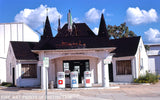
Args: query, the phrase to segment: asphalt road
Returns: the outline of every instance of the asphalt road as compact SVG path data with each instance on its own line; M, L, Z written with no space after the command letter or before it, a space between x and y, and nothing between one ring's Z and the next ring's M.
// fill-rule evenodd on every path
M47 99L50 100L160 100L160 82L154 85L116 85L121 87L117 89L101 89L99 88L95 89L89 88L91 89L78 89L70 90L72 89L62 90L56 90L58 89L52 90L48 90L48 94ZM8 88L0 87L0 100L45 100L45 91L43 90L27 88Z

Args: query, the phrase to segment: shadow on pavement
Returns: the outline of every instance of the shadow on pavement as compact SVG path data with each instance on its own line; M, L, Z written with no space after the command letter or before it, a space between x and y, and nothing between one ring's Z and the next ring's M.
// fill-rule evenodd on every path
M41 88L29 87L0 87L0 90L5 91L15 91L28 90L36 89L40 89Z

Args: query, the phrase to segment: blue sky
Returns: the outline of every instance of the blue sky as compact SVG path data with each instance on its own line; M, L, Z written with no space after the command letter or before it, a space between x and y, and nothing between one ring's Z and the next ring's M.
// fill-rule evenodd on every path
M45 20L46 14L46 10L44 9L49 8L48 13L51 24L53 29L53 32L54 36L57 32L54 30L57 29L57 20L60 16L61 20L61 28L67 21L67 14L69 9L71 9L72 17L75 22L83 22L87 23L90 28L96 33L99 26L100 18L101 13L104 13L105 21L106 19L106 24L115 25L119 25L124 22L126 22L129 29L133 31L138 35L142 36L143 39L145 43L160 43L160 7L159 9L160 0L0 0L0 23L20 22L24 22L30 26L33 30L37 30L41 32L41 34L43 29L42 27Z

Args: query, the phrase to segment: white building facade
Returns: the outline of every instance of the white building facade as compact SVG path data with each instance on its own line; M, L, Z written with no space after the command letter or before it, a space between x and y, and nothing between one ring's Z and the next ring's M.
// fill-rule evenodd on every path
M69 73L72 71L78 71L79 75L79 84L83 83L84 75L84 71L93 71L92 80L94 84L102 84L103 87L109 87L109 81L120 82L132 82L134 78L137 78L148 70L148 58L144 46L143 42L141 37L132 37L117 39L109 40L109 38L104 18L102 13L99 30L99 32L97 36L93 33L91 29L84 23L73 23L72 29L68 28L68 24L66 24L60 29L55 37L53 37L52 32L50 25L48 15L46 19L44 31L39 42L15 42L11 41L10 44L8 53L7 58L7 67L8 71L7 76L7 82L11 82L20 87L30 86L34 87L35 86L41 86L42 89L48 88L48 84L50 81L54 81L54 84L57 84L57 72L65 72L66 80L68 80L70 76ZM49 60L49 64L48 73L43 66L43 58L48 56ZM15 66L9 66L13 64ZM70 84L68 81L66 84ZM10 72L16 73L14 74Z
M96 84L103 84L107 82L109 86L109 81L111 81L110 76L112 76L112 81L115 82L133 82L133 79L145 74L148 69L148 57L146 54L143 43L141 37L137 48L135 56L115 57L115 53L111 53L117 48L115 47L102 48L80 49L72 49L50 50L31 50L32 53L38 54L38 59L19 59L17 58L17 54L15 52L15 48L14 43L10 43L8 55L7 60L7 67L8 71L7 78L7 82L14 82L16 86L21 87L34 87L41 86L42 89L45 89L46 83L46 71L42 64L44 56L49 58L49 66L47 74L47 83L53 81L55 85L57 82L57 72L65 72L66 70L70 71L70 72L75 70L79 71L79 80L80 84L82 83L83 79L84 79L83 74L86 69L92 71L93 71L93 83ZM23 77L24 72L22 71L28 71L24 69L26 64L27 65L34 67L30 65L35 65L35 69L36 77ZM21 50L22 51L26 51L22 48L29 49L24 46L26 42L21 42L22 44L18 43L20 42L15 42L16 43L21 47L17 48ZM110 70L109 64L111 63L105 63L106 59L110 58L111 57L112 68L112 72L108 71ZM66 76L66 84L70 84L69 80L68 80L70 76L68 76L67 78ZM108 81L104 82L104 75L106 75ZM103 73L104 69L106 70L105 74ZM15 70L14 74L13 76L13 70ZM68 67L65 67L67 63ZM14 80L13 78L14 75ZM67 72L66 75L67 76Z
M23 23L0 23L0 82L6 81L6 62L7 54L9 46L9 42L12 41L34 41L32 42L37 41L35 42L39 41L39 37L37 33L36 33L29 27L25 24Z
M149 48L150 48L149 51L147 51L148 56L149 60L148 59L149 65L149 71L152 73L159 74L160 76L160 44L148 44Z
M113 73L115 83L116 82L133 82L134 79L139 77L141 75L145 75L146 73L147 70L148 72L148 57L146 52L145 49L142 39L141 37L138 44L138 45L136 49L136 51L135 55L131 56L121 57L113 57L113 70L114 68ZM122 74L120 72L120 75L117 71L117 68L120 61L126 63L126 62L129 63L125 66L131 66L131 67L130 71Z
M109 78L108 69L107 69L106 68L106 72L103 72L104 67L106 67L108 68L108 66L109 63L106 64L104 60L110 58L108 57L113 55L109 53L116 48L104 48L98 49L94 48L96 49L85 49L81 50L77 49L71 50L63 50L45 51L34 51L32 52L38 53L40 61L39 60L39 64L41 67L41 76L44 76L42 77L41 78L41 87L45 89L46 88L44 88L46 84L45 83L45 71L42 65L41 66L41 61L42 61L44 57L49 57L49 61L48 78L48 82L53 81L54 81L56 85L57 77L57 72L64 72L65 66L63 65L68 63L69 67L72 65L68 62L72 62L76 64L73 64L73 70L77 70L75 69L78 65L79 66L78 71L79 75L80 74L79 80L80 84L82 82L84 78L83 74L84 74L85 69L81 68L83 67L87 68L87 65L81 66L84 60L86 65L87 61L88 63L88 68L91 72L93 70L94 77L93 78L93 82L94 84L98 84L102 83L103 85L106 84L109 86ZM106 73L106 82L104 82L104 73ZM71 68L68 68L68 69L69 70ZM108 84L106 83L107 81L108 83ZM69 82L68 84L70 84Z

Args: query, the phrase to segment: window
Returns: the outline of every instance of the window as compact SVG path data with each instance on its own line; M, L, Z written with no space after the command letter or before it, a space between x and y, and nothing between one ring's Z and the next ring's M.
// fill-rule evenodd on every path
M25 78L37 78L37 65L35 64L22 64L22 69L21 70L22 76L20 77Z
M89 71L89 62L85 62L86 70L87 71Z
M127 75L132 74L131 60L124 60L122 61L116 61L116 67L117 75Z

